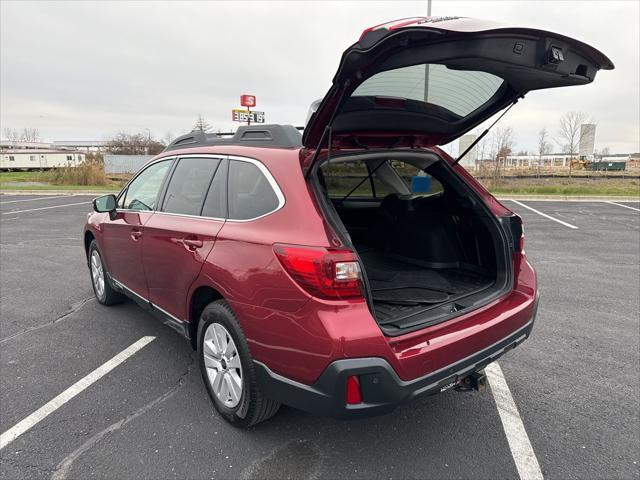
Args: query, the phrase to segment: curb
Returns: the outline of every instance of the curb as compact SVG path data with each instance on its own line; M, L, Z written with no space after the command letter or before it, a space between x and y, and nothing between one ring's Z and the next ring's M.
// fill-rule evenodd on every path
M499 200L522 200L545 201L563 201L586 202L609 201L636 202L640 201L640 196L587 196L577 195L573 196L553 195L493 195Z

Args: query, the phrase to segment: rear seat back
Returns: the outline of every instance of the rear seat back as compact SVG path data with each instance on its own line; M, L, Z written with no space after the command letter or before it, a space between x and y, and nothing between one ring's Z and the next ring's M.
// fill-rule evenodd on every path
M369 232L369 244L384 253L398 257L418 260L421 264L435 268L450 268L458 266L463 259L463 253L458 240L453 216L447 207L446 201L442 196L431 197L390 194L382 201L377 217Z

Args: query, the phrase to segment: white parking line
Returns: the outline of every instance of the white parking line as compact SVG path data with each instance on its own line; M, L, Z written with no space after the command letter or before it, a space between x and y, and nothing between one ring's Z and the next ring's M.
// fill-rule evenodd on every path
M79 205L88 204L91 202L77 202L79 203L75 203L59 205L43 207L31 209L13 211L7 212L3 212L2 215L7 215L21 213L36 211L42 210L59 208L72 206Z
M0 435L0 450L62 406L71 399L83 391L126 360L149 343L157 338L153 336L145 336L140 339L67 389L30 415L5 432Z
M640 213L640 209L626 205L610 201L605 201L604 203L615 205L626 208L636 211L639 211Z
M500 367L497 363L493 362L487 366L485 370L497 407L509 446L521 480L543 480L543 475L515 403Z
M539 211L516 200L511 199L510 201L511 201L538 214L544 217L554 221L572 229L578 229L578 227L563 221L555 218L549 215Z
M20 202L26 202L42 200L51 199L62 198L59 196L51 196L47 197L42 197L27 199L4 201L3 201L0 196L0 205L1 205Z

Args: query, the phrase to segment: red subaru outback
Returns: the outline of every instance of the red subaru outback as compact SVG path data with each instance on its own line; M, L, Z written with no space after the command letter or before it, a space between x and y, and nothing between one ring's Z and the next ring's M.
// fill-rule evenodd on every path
M193 133L179 138L141 169L117 196L97 197L83 234L95 295L106 306L129 297L186 336L197 351L204 381L217 411L234 425L251 426L274 415L281 403L318 414L348 417L385 413L407 400L451 388L476 388L483 383L482 368L525 340L532 330L538 301L536 274L524 255L522 220L500 203L438 146L450 142L535 89L590 84L599 69L613 69L612 61L594 48L565 36L538 30L506 27L464 18L413 18L370 28L345 52L326 98L315 104L302 135L292 126L273 125L241 127L232 138Z

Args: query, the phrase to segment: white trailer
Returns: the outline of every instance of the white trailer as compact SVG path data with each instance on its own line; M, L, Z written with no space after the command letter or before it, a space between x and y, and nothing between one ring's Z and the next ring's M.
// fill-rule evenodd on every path
M2 149L0 152L0 171L19 170L42 170L78 166L85 158L85 154L77 151L72 151L45 149Z

